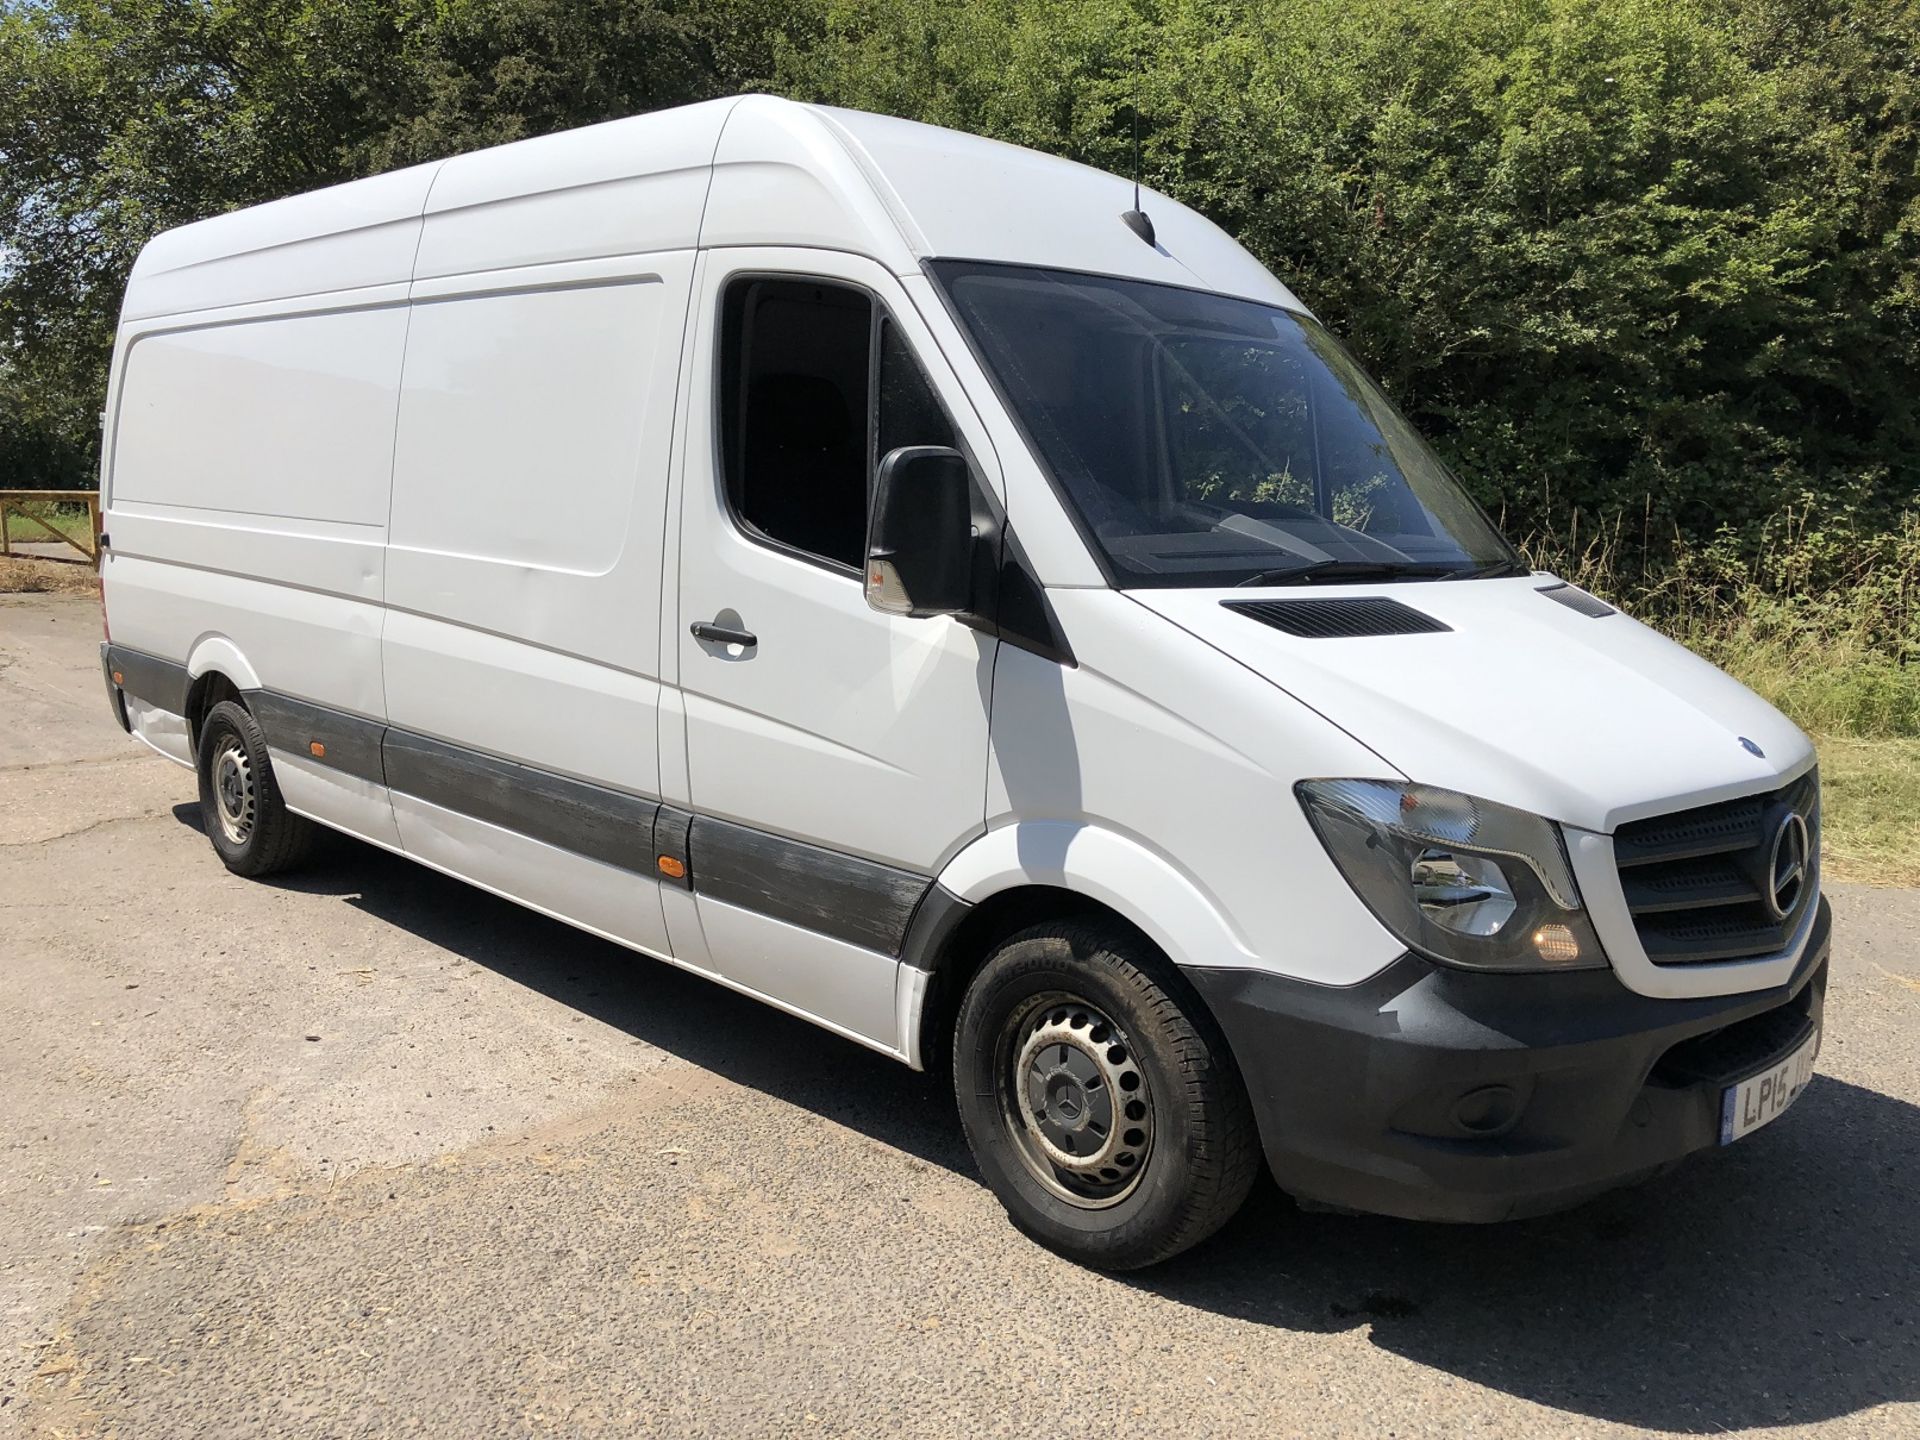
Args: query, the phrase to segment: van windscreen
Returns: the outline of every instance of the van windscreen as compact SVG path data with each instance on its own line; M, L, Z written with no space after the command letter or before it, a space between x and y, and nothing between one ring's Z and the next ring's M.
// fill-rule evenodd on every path
M939 260L932 266L1006 401L1121 587L1280 584L1315 580L1467 577L1519 571L1514 551L1405 419L1326 330L1307 316L1255 302L1146 282L997 264Z

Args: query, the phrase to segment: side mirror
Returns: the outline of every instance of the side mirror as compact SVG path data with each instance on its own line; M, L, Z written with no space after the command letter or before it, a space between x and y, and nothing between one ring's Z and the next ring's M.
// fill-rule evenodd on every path
M967 611L971 601L974 538L971 475L965 458L953 448L928 446L895 448L880 461L868 529L864 592L870 607L885 613L918 618Z

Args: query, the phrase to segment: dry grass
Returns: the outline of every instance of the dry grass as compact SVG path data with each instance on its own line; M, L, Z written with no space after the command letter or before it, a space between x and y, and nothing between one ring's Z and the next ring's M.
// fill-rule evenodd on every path
M69 502L15 502L9 504L5 517L8 536L13 542L35 542L58 543L58 539L40 524L33 523L36 518L59 533L85 541L90 529L89 514L84 504L76 505Z
M73 562L0 556L0 594L39 593L92 593L96 588L97 578L92 566L77 559Z
M1823 861L1828 879L1882 885L1920 885L1920 740L1818 737L1823 793Z

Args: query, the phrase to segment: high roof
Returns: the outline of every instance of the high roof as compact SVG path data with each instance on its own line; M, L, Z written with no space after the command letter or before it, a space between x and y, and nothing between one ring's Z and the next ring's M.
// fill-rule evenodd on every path
M404 286L419 278L706 245L800 245L859 251L904 274L932 256L1008 261L1131 276L1299 306L1287 290L1212 222L1154 191L1141 191L1158 243L1148 247L1118 219L1132 204L1132 182L1057 157L914 122L760 96L706 102L496 147L211 218L158 236L142 252L131 275L122 317L131 319L322 293Z

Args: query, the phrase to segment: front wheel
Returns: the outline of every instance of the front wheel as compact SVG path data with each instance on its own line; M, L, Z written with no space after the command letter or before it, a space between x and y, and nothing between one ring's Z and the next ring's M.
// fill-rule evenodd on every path
M985 1178L1019 1229L1068 1258L1111 1271L1138 1268L1168 1258L1212 1235L1237 1211L1253 1184L1260 1158L1256 1130L1243 1084L1218 1028L1155 950L1122 926L1080 922L1038 926L1006 940L985 962L961 1001L954 1046L955 1084L963 1126Z

